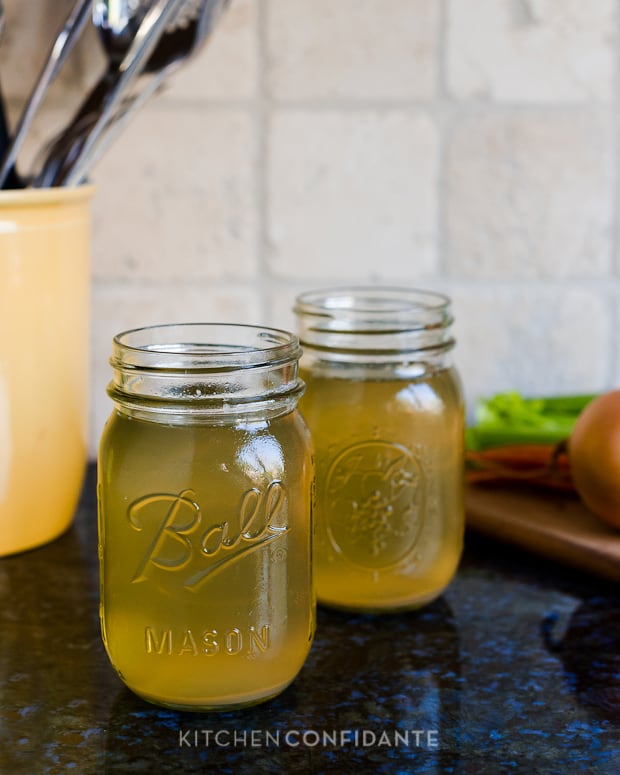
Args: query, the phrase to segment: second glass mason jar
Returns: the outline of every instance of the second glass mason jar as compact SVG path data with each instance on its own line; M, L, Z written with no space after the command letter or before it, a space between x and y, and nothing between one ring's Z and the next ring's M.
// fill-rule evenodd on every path
M368 612L411 609L422 606L440 595L455 574L462 551L464 527L463 479L464 451L464 402L459 377L449 358L454 342L449 332L452 321L449 298L436 293L412 289L352 287L307 292L297 298L295 309L304 354L300 371L308 389L299 405L312 434L316 457L315 574L318 601L329 606Z
M101 438L99 457L99 538L102 635L111 662L128 687L147 700L169 707L194 710L227 709L253 704L279 694L295 677L305 661L315 630L315 603L311 564L311 502L314 474L309 432L296 407L304 386L298 375L299 343L297 337L284 331L243 325L189 324L150 327L126 332L114 338L111 362L115 374L108 391L116 406Z

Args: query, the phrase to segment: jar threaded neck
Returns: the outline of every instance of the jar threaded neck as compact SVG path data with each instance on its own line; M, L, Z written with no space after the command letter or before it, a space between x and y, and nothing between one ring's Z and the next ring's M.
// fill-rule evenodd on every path
M189 323L153 326L126 331L114 337L111 364L114 374L107 392L121 409L169 416L201 418L234 415L274 414L291 411L305 387L298 376L298 362L302 352L298 337L284 330L237 324Z
M353 358L357 355L369 355L379 358L389 358L400 355L427 357L439 356L455 347L450 331L453 321L450 298L435 292L404 288L354 286L306 292L297 297L294 310L299 322L300 339L303 347L344 358Z

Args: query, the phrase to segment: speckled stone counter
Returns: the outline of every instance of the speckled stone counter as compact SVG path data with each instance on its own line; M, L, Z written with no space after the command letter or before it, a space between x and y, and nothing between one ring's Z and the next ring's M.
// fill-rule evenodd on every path
M620 773L620 595L616 587L468 534L466 551L458 576L442 598L419 613L364 618L320 609L316 639L307 662L295 683L276 700L247 710L216 715L167 711L144 703L126 690L108 663L99 635L95 486L91 468L73 529L49 546L0 561L0 773L210 772L227 773L331 772L422 773Z

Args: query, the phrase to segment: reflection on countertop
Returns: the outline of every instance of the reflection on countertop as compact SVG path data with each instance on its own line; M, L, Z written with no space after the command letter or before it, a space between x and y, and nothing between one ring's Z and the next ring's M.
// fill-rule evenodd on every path
M40 549L0 560L0 773L67 772L92 773L149 770L157 772L367 772L600 772L620 772L620 596L616 587L469 534L466 552L456 579L440 600L419 612L370 617L319 609L317 636L304 669L290 688L271 702L241 711L209 715L167 710L144 703L125 688L108 663L99 634L96 529L95 474L91 466L74 527L60 539Z

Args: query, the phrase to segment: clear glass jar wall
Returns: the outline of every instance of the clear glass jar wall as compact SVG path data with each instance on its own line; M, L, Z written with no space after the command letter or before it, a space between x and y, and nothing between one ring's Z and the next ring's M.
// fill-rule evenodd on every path
M170 707L192 709L227 709L255 703L278 694L294 679L304 662L313 637L315 617L311 564L311 497L314 473L309 433L296 407L304 385L298 376L299 342L294 335L272 329L233 325L193 324L151 327L123 333L114 339L111 363L115 373L108 392L116 405L102 436L99 457L99 509L102 634L111 662L127 685L147 700Z
M452 348L450 300L440 294L410 289L353 287L309 292L298 297L295 308L304 355L300 370L308 388L299 405L313 436L317 475L315 551L315 573L318 601L329 606L371 612L417 608L436 598L453 578L462 552L464 525L463 487L464 433L464 404L459 376L449 360Z

